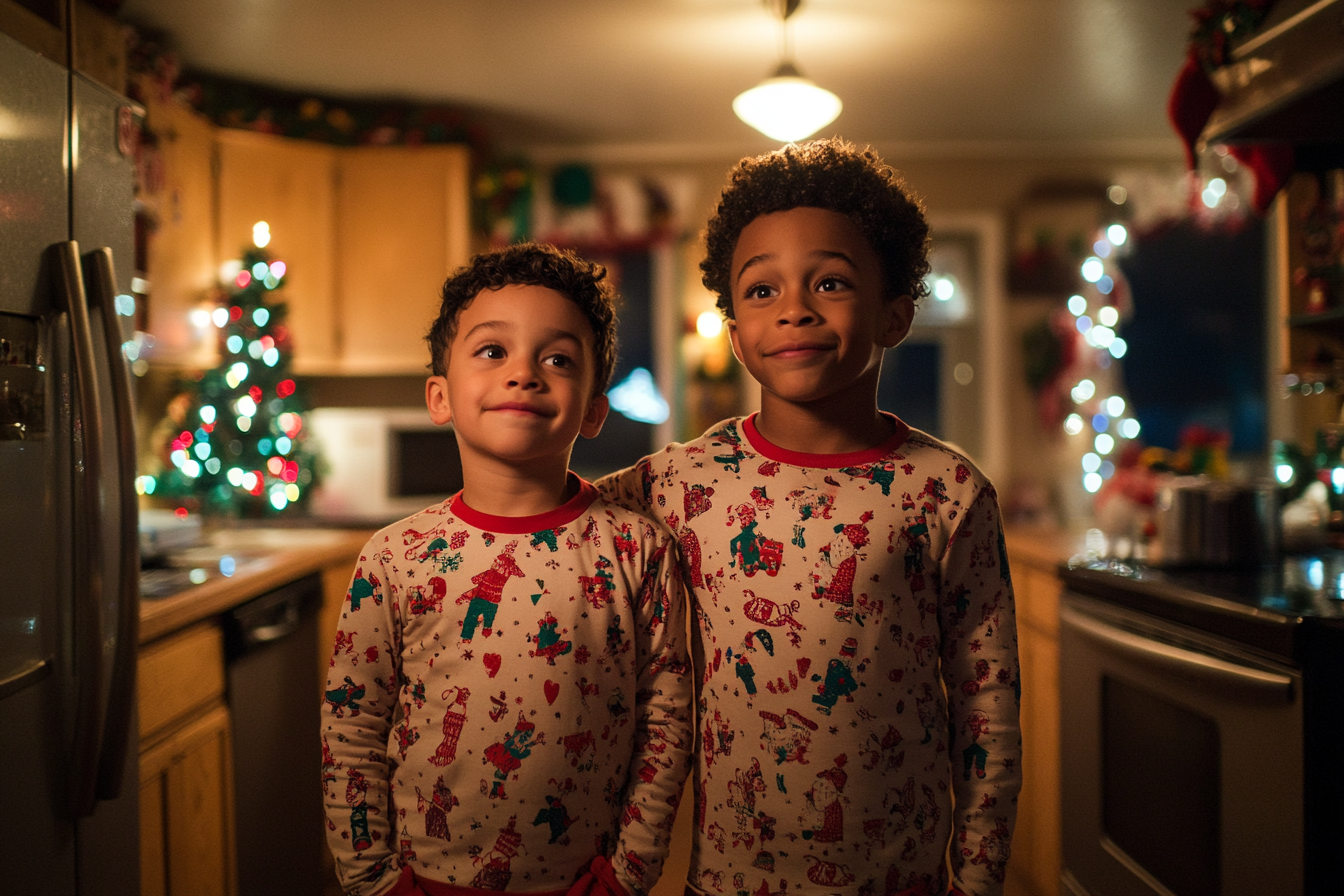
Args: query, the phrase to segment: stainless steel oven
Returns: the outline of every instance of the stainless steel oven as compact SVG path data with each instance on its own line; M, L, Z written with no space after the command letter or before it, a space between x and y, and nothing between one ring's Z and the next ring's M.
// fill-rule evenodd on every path
M1302 671L1261 651L1199 629L1067 590L1061 605L1060 633L1063 891L1081 896L1287 896L1304 892L1304 692Z

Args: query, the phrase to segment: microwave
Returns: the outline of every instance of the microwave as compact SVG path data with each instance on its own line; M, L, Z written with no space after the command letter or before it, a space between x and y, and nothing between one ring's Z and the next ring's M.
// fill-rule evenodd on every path
M334 524L383 526L437 503L458 492L462 486L461 460L453 426L432 424L424 408L316 408L305 414L305 422L322 453L324 472L312 498L312 516Z

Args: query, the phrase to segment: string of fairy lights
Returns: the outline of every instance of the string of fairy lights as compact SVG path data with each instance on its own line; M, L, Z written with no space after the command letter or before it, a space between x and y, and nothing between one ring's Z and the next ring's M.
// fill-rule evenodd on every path
M1067 299L1067 307L1078 333L1090 350L1081 354L1083 373L1068 392L1075 408L1063 419L1063 430L1071 437L1092 439L1081 458L1082 484L1087 493L1096 493L1116 470L1115 460L1124 443L1136 439L1142 428L1114 383L1118 379L1111 365L1126 356L1128 345L1117 331L1121 314L1117 304L1121 279L1117 259L1129 242L1129 232L1123 224L1113 223L1101 229L1091 248L1091 253L1081 262L1079 273L1087 286ZM1112 186L1107 194L1116 206L1124 204L1126 192L1122 186Z

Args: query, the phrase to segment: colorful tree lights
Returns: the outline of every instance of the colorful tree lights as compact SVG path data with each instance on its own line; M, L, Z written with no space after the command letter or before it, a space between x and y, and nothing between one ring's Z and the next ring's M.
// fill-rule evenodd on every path
M270 230L260 221L253 229L255 246L247 250L240 262L230 265L210 320L218 331L219 365L184 383L184 390L169 406L170 431L160 451L164 466L158 477L142 476L138 481L139 491L182 502L182 510L232 516L256 516L283 511L304 503L315 480L316 453L306 439L303 416L307 409L290 371L292 350L286 319L287 307L276 295L287 273L284 261L273 260L262 247L270 240Z

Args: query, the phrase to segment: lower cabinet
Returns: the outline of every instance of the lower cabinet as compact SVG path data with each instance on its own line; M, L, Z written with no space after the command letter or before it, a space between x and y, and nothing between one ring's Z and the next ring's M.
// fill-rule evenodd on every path
M1008 547L1014 586L1022 685L1020 722L1023 744L1023 781L1005 891L1008 896L1059 896L1061 856L1060 795L1058 613L1061 582L1055 570L1062 556L1023 544L1010 536Z
M231 728L225 697L225 675L222 631L215 623L202 623L143 647L139 658L141 879L143 896L232 896L236 893Z

